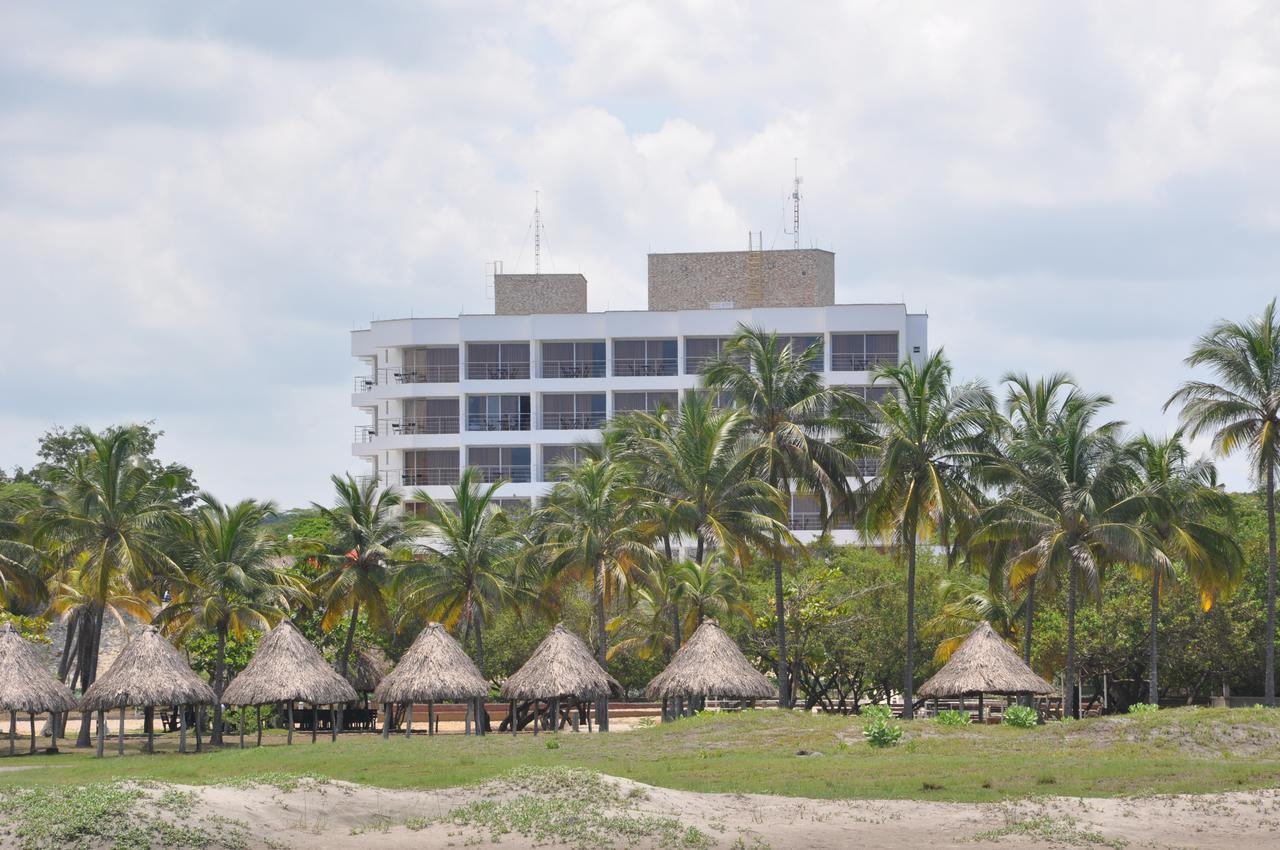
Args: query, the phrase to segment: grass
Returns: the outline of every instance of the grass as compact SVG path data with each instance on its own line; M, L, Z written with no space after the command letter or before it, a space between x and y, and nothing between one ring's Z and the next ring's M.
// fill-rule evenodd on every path
M458 786L492 779L520 768L580 768L660 786L693 791L764 793L827 799L919 799L981 802L1023 799L1053 795L1099 797L1251 790L1280 785L1280 713L1261 709L1181 709L1141 715L1110 717L1024 729L995 726L945 727L926 721L904 722L903 746L877 750L862 744L860 719L765 711L700 716L670 724L605 735L560 734L557 748L546 747L547 737L490 735L484 738L450 736L382 739L375 735L350 735L335 743L302 741L289 748L274 734L263 749L231 749L181 756L172 751L176 742L163 735L159 755L138 754L138 741L129 741L129 755L94 760L88 750L0 759L0 767L27 768L0 772L0 788L101 783L129 779L197 785L263 781L278 786L299 777L339 780L393 789L427 789ZM823 758L798 757L800 750L825 753Z

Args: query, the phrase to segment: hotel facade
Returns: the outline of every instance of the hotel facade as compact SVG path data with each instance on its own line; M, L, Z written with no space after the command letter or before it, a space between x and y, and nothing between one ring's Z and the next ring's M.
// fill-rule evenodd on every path
M495 275L495 314L380 320L352 333L351 352L365 367L355 379L351 401L364 420L354 428L352 453L369 464L364 475L402 490L412 511L411 493L418 489L447 501L463 467L476 467L482 480L503 482L498 495L507 507L531 506L553 486L556 465L576 458L581 441L599 441L602 424L618 413L676 407L687 392L699 386L701 371L742 324L776 332L798 349L820 341L823 355L814 366L828 383L873 393L870 373L878 364L923 358L927 351L927 315L908 312L904 304L834 304L834 255L823 250L790 250L648 255L648 311L587 312L587 279L578 274ZM800 537L816 537L822 523L812 500L796 497L791 522ZM836 529L833 536L852 539L852 531Z

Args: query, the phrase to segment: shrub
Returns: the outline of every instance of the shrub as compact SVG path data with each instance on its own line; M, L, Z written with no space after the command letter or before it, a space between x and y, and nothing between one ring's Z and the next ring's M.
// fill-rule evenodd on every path
M903 729L898 725L889 723L885 718L876 718L864 726L863 735L869 745L876 748L885 748L897 745L903 736Z
M1144 703L1136 703L1129 706L1128 713L1132 715L1147 715L1156 713L1159 709L1158 704Z
M880 719L886 721L892 718L892 708L886 704L873 704L862 707L859 712L862 717L868 721Z
M961 710L943 710L938 712L935 721L942 726L959 726L970 725L972 722L970 712Z
M1004 710L1002 721L1003 724L1019 728L1034 728L1038 722L1038 712L1034 708L1027 706L1010 706Z

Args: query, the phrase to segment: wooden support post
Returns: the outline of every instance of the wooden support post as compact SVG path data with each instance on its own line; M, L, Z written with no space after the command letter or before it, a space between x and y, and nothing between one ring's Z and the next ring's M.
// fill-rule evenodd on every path
M58 753L58 747L57 743L59 734L59 730L63 715L60 713L55 713L50 716L51 743L48 752L52 754Z
M124 756L124 741L125 729L126 707L122 705L120 709L120 718L118 734L118 755Z
M154 706L146 706L144 709L144 725L146 729L147 737L146 750L148 754L154 754Z
M551 706L551 716L552 722L551 731L558 734L560 723L560 701L558 696L552 699Z
M331 734L331 742L336 742L338 733L338 728L341 716L341 711L332 706L330 710L332 727Z
M434 700L428 700L428 736L434 736L436 729L436 721L434 709Z
M105 749L105 736L106 732L105 723L105 710L99 710L96 715L98 726L96 757L101 759L104 755Z
M318 722L318 708L316 704L312 702L312 718L311 743L315 743L317 738Z
M661 722L665 723L670 721L670 718L668 714L668 709L669 697L663 697L661 711Z
M487 714L485 706L486 702L484 696L476 699L477 706L476 713L476 721L477 735L482 736L486 734L486 727Z
M411 699L407 705L405 719L405 737L410 739L412 732L413 710L413 702Z
M516 700L510 700L509 717L510 732L514 738L517 734L517 721Z
M16 718L17 714L16 710L10 712L9 741L9 755L13 757L16 753L16 738L17 722Z
M391 707L390 703L383 703L384 722L383 723L382 736L384 740L389 740L391 725Z
M984 695L980 692L978 695L978 721L979 725L985 725L984 708Z
M36 753L36 736L35 713L31 711L30 716L30 753Z
M542 721L540 716L539 707L539 700L535 698L532 705L533 715L533 733L535 737L539 734L539 727Z
M200 753L203 751L202 742L202 731L203 705L197 705L195 708L195 725L196 753Z
M239 730L239 746L241 750L245 749L245 707L240 705Z
M257 746L262 747L262 709L261 704L256 706L257 742Z
M588 733L592 733L592 705L589 701L586 705L586 711L587 727Z
M571 713L571 727L573 732L578 732L582 706L581 702L576 702Z
M179 752L184 754L187 752L186 745L187 722L186 715L186 705L178 705L180 735L179 744Z
M294 705L292 700L289 700L287 706L287 744L291 745L292 743L294 727L294 720L293 713Z

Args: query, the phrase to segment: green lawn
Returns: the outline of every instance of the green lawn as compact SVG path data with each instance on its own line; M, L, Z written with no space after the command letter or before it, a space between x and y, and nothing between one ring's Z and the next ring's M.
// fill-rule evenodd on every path
M282 736L272 735L264 749L231 749L179 757L173 735L161 738L165 751L151 757L138 753L140 739L127 739L127 756L94 760L90 751L65 750L61 755L0 758L0 768L31 768L0 771L0 786L90 782L120 778L139 778L190 784L205 784L270 774L313 775L390 788L426 789L464 784L492 777L519 765L583 767L660 786L700 791L753 792L820 798L903 798L990 802L1039 795L1107 796L1240 790L1280 786L1280 713L1261 709L1179 709L1144 717L1104 718L1024 730L999 727L942 728L926 720L907 724L903 744L888 750L874 750L862 742L860 720L769 711L695 718L668 725L614 734L467 738L457 735L384 741L375 735L350 735L334 744L323 738L313 746L305 736L286 748ZM799 750L816 751L823 755L798 756Z

